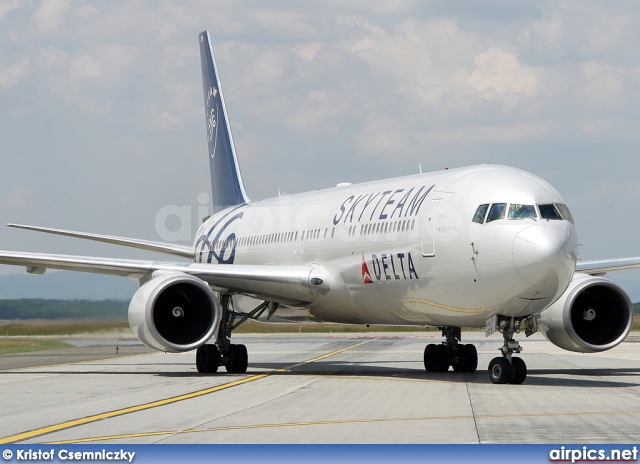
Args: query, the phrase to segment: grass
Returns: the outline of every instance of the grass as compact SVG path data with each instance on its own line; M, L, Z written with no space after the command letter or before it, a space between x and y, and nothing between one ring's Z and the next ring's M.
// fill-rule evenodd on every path
M72 335L86 333L92 333L109 332L125 330L129 330L129 325L126 320L118 321L91 321L51 320L28 320L30 321L10 322L0 322L0 336L30 336L34 337L43 336Z
M0 321L0 336L29 336L33 337L46 336L59 336L89 333L93 334L125 331L129 331L129 326L127 320L111 321L33 320L16 322L10 321ZM260 334L281 333L346 333L391 332L439 332L437 328L426 328L422 326L382 326L372 325L368 327L364 325L334 324L326 323L264 323L252 321L247 321L233 332L239 334L256 333ZM632 330L640 332L640 315L634 317Z
M247 333L258 333L262 334L277 333L354 333L381 332L424 332L438 329L433 328L427 329L423 326L384 326L372 325L368 327L364 325L336 324L330 323L305 323L301 324L293 323L266 323L251 321L247 321L240 326L233 332L238 334Z
M20 322L6 321L0 321L0 336L59 336L89 333L103 333L125 331L129 330L128 320L114 321L29 320ZM276 333L356 333L379 332L425 332L425 328L421 326L374 326L322 323L305 323L301 325L296 323L266 323L251 321L246 321L233 333L259 333L263 334Z
M55 349L70 347L71 345L63 342L52 340L0 340L0 355L24 352Z

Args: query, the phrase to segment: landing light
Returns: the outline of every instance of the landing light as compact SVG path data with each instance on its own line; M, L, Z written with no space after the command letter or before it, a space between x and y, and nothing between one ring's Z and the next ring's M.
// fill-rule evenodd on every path
M312 285L321 285L323 282L323 280L319 278L312 278L310 281Z

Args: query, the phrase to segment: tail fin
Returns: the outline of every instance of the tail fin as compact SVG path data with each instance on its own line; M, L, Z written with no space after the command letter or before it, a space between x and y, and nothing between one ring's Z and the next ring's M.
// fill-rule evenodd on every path
M215 213L226 207L245 203L249 201L245 192L237 160L222 91L208 31L204 31L199 36L205 108L208 142L208 147L212 188L212 201Z

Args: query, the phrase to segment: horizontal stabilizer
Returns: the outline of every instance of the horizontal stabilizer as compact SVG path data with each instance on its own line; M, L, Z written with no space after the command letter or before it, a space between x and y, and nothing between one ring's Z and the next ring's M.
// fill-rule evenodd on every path
M58 229L16 224L6 224L10 227L29 230L72 237L90 240L122 246L124 246L162 253L175 255L187 258L194 259L194 249L190 246L185 246L160 242L98 234L73 231Z

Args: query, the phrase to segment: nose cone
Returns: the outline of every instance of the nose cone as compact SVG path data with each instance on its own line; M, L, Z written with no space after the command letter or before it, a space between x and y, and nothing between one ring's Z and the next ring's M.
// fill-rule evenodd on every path
M545 288L550 285L557 288L569 282L574 271L576 258L575 250L576 238L571 226L563 222L556 225L547 221L533 225L522 230L516 235L513 245L513 261L517 272L524 281L533 284L545 284ZM555 283L550 282L550 277Z

